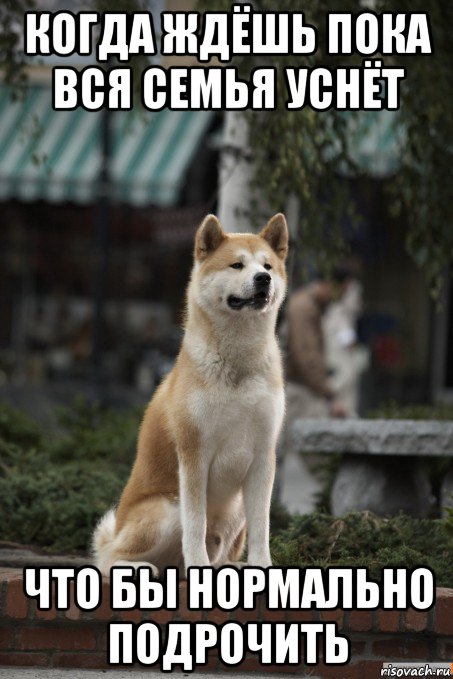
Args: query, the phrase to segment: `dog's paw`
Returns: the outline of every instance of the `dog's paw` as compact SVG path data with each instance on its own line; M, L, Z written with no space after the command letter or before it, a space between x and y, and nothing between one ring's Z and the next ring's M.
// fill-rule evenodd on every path
M251 567L255 567L264 569L268 568L272 566L272 561L269 553L266 553L266 551L262 551L264 552L259 552L255 554L249 554L248 557L247 565Z
M118 560L112 566L117 567L125 566L133 568L136 575L138 568L143 567L150 568L152 573L153 578L159 578L159 571L157 567L149 562L142 561L138 561Z

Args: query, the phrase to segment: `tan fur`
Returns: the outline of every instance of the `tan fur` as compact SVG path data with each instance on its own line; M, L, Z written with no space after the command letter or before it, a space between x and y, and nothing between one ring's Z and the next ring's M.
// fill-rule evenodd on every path
M280 356L275 336L276 316L286 290L285 260L288 240L286 223L282 215L276 215L260 234L225 234L214 216L209 215L197 231L194 250L194 267L188 289L184 340L174 368L156 392L145 413L139 435L136 460L116 511L111 511L101 520L94 534L93 547L97 565L105 575L115 563L152 563L156 572L166 566L220 565L240 560L244 548L247 522L249 537L249 564L266 567L271 564L268 543L270 498L275 468L275 447L283 416L283 382ZM271 280L269 293L262 307L254 307L256 275L270 267ZM231 307L232 297L248 302L239 311ZM240 270L231 267L238 260L245 266Z

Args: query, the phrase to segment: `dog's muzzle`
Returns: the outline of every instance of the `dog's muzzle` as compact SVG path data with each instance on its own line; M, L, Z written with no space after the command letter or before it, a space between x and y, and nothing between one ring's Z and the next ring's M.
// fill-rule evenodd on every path
M271 275L265 272L261 272L254 275L254 284L255 292L250 298L242 298L230 295L227 300L229 307L235 310L240 310L245 307L246 307L258 310L262 309L270 302L270 293Z

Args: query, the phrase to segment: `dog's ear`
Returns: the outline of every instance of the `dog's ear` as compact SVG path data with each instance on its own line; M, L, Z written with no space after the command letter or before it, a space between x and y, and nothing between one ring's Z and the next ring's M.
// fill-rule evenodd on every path
M259 234L262 238L268 242L271 247L281 260L285 260L288 252L288 242L289 238L288 229L285 217L282 213L278 213L271 218L265 228Z
M195 248L194 255L197 260L202 261L211 253L215 251L219 246L227 237L221 226L219 221L216 216L210 214L205 217L196 234L195 241Z

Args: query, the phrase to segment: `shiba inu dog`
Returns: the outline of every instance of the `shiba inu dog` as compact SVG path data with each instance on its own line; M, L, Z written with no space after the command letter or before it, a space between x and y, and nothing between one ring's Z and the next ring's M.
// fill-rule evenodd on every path
M195 237L194 264L188 291L184 339L174 367L156 391L145 413L139 435L137 455L131 474L117 508L108 512L97 526L93 539L95 563L104 575L114 565L152 566L155 577L163 567L218 566L231 563L239 565L248 533L248 565L267 567L271 565L269 546L269 513L275 466L275 449L284 414L284 393L281 360L275 332L277 314L286 292L285 260L288 248L288 232L284 215L276 214L259 234L225 234L216 216L207 215Z

